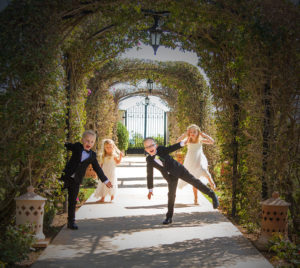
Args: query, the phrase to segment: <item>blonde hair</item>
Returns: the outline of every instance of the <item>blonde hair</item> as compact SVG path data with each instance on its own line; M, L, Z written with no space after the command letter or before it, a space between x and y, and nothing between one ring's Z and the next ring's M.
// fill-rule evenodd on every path
M196 129L198 131L198 135L196 141L198 144L200 141L200 134L201 130L199 126L195 124L192 124L187 127L187 132L191 129Z
M101 157L100 160L101 158L101 163L105 162L104 161L104 159L107 155L107 154L105 150L105 145L108 144L112 144L113 146L113 155L118 155L116 154L120 155L120 151L116 146L113 140L109 139L104 139L102 142L101 150L100 153Z
M86 137L88 135L94 136L96 139L96 133L92 130L88 130L84 131L84 133L82 134L82 138Z

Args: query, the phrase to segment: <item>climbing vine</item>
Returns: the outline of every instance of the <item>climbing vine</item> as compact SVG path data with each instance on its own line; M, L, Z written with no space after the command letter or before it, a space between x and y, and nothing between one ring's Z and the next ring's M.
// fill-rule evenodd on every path
M278 190L283 198L291 203L291 226L299 233L300 203L299 182L299 63L299 11L291 1L272 0L254 1L218 0L214 1L147 1L71 1L49 1L28 0L24 1L12 1L0 15L0 49L1 123L2 127L1 140L0 219L12 219L14 204L13 198L21 194L30 183L39 187L42 194L47 190L46 182L52 181L50 188L56 187L56 179L59 175L65 160L63 142L78 140L85 126L91 124L97 115L106 116L99 111L89 115L95 105L105 102L111 108L113 98L107 90L115 83L127 81L136 82L152 74L153 79L161 85L160 96L172 102L179 125L176 131L181 131L190 123L198 123L205 131L210 126L216 133L216 138L219 148L220 166L227 162L228 172L225 179L220 175L223 205L232 215L243 222L258 222L259 201L270 196L273 190ZM199 58L199 65L205 70L211 86L206 90L202 78L192 71L192 67L177 63L138 63L139 71L114 60L120 53L137 44L138 40L148 43L146 29L152 26L152 18L143 16L142 9L170 10L170 16L162 27L167 32L162 39L163 45L171 48L180 47L185 50L195 51ZM88 97L88 83L93 75L97 81L97 87L92 88L92 94ZM196 115L186 108L186 103L201 107ZM118 99L113 91L115 105ZM111 72L113 64L116 72ZM205 114L207 110L215 113ZM98 88L99 95L93 90Z

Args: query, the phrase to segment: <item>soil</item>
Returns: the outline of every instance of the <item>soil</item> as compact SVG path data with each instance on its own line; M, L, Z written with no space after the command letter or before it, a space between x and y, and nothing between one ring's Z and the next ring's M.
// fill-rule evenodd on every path
M60 231L67 222L67 213L60 213L55 216L51 225L49 229L47 230L43 230L44 234L46 238L45 240L49 240L49 245L52 241ZM34 252L33 250L28 256L28 259L16 264L15 267L20 268L30 267L38 258L45 248L34 248ZM77 209L82 205L82 204L78 205L77 204Z
M294 266L289 263L285 262L282 260L278 260L274 257L276 256L275 253L274 253L267 251L262 250L258 248L257 248L256 244L255 244L258 239L260 235L259 231L253 233L249 233L247 229L242 226L237 224L232 218L228 217L228 215L222 214L230 220L233 225L235 225L243 235L243 236L247 238L258 251L275 267L280 267L293 268Z

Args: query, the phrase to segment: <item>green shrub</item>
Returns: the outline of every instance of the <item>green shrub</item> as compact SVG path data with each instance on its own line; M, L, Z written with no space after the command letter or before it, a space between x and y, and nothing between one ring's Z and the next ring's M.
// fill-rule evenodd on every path
M44 209L44 213L43 226L44 230L46 230L50 229L50 225L52 224L54 218L57 213L57 209L53 202L47 200Z
M143 142L144 138L142 134L138 133L134 133L132 136L132 139L130 139L129 144L129 148L142 148L144 147ZM164 136L160 135L154 137L152 137L158 145L164 145Z
M137 133L135 133L134 135L133 133L132 139L131 139L129 144L129 148L143 148L143 142L144 138L141 134Z
M128 149L129 137L129 133L125 126L120 122L117 122L117 130L118 144L118 148L122 151L124 151Z
M14 226L8 225L4 233L1 237L0 244L0 262L10 265L23 260L28 259L28 255L30 252L32 246L35 242L34 233L32 225L28 224L24 225Z
M85 194L84 189L80 189L79 194L78 192L78 196L79 202L77 199L77 203L80 203L85 201Z
M85 177L87 178L84 178L82 185L83 188L96 188L98 183L98 180L95 179L90 177Z
M284 238L282 234L277 234L273 235L269 242L270 242L270 244L269 251L273 252L277 255L272 259L279 260L283 260L288 263L290 263L296 267L300 267L300 253L299 255L300 250L300 246L295 244Z
M95 188L81 188L78 195L79 202L82 203L86 201L93 193L95 190Z
M164 136L160 135L159 135L155 137L153 137L157 144L160 145L164 145Z

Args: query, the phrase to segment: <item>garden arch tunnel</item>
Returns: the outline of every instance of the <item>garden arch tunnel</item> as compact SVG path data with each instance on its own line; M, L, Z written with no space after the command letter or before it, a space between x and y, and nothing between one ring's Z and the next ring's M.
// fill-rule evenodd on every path
M199 57L201 65L209 78L217 112L219 138L222 142L220 149L221 158L230 162L232 169L232 187L227 188L232 195L230 209L235 216L237 202L249 208L258 207L259 195L252 200L243 181L252 181L256 192L262 190L263 197L271 193L274 188L279 187L281 192L287 196L292 204L291 210L293 215L299 214L299 201L291 189L297 189L294 157L298 154L297 137L299 123L295 118L298 107L295 103L299 81L299 64L296 56L299 46L299 11L291 2L278 0L248 1L192 1L128 1L79 1L45 1L42 7L39 0L14 1L1 12L0 22L1 56L1 86L3 114L1 121L4 130L1 148L6 158L2 162L3 178L9 178L13 181L5 191L0 215L3 219L12 212L14 196L25 190L30 178L35 186L41 179L58 177L64 162L62 140L78 141L86 123L89 105L85 106L87 77L96 69L104 65L126 49L134 46L140 41L147 43L147 34L144 30L152 26L152 19L144 16L140 9L169 10L171 14L163 27L167 33L162 39L163 45L172 48L178 46L184 49L194 51ZM193 118L189 118L181 124L186 125ZM286 142L283 147L278 137ZM64 121L66 113L69 124ZM237 197L237 190L242 194ZM284 186L283 181L290 187Z
M183 62L165 62L134 60L114 60L95 71L95 75L91 80L89 84L89 89L92 93L89 95L87 104L88 120L88 125L99 132L103 129L102 124L98 124L98 130L96 126L96 122L100 116L104 118L102 104L97 104L99 96L103 96L105 90L109 89L114 96L114 109L117 114L119 102L124 99L139 95L146 97L149 93L145 86L133 87L126 87L124 83L129 83L135 85L149 77L155 80L155 86L151 94L160 98L173 110L168 114L174 119L175 117L184 119L187 114L193 118L193 122L203 127L204 123L208 120L206 108L208 105L210 93L205 81L196 66ZM160 110L150 106L151 111L156 111L156 116L161 118L161 123L164 130L164 143L167 139L166 133L169 128L166 124L166 114ZM145 122L140 121L141 126L135 128L143 128L145 131ZM145 109L140 108L143 115L147 108L143 106ZM116 87L122 82L124 88ZM183 131L186 126L182 126L180 131ZM142 137L146 134L143 130ZM106 136L109 134L105 133L102 135ZM182 112L183 108L187 111ZM180 133L174 133L175 136ZM182 105L178 105L180 101Z

